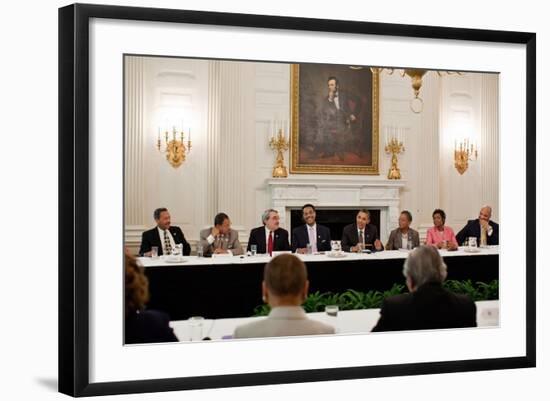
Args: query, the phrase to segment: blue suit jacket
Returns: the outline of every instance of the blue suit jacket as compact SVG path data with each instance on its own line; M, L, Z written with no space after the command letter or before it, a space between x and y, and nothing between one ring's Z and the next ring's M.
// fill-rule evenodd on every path
M300 226L293 229L292 234L292 251L295 252L299 248L306 248L309 242L309 238L307 224L305 224ZM319 252L331 250L331 242L330 230L328 227L317 224L316 228L317 232L317 249Z

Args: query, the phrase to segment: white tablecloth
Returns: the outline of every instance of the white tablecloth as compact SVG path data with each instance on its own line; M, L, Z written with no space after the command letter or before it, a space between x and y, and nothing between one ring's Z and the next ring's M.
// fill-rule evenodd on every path
M337 318L333 318L322 312L308 314L309 318L324 322L336 326L337 334L368 333L374 327L379 317L379 309L365 309L361 310L340 311ZM231 336L235 328L240 325L250 322L257 319L263 319L266 317L250 317L248 318L239 318L208 320L204 320L202 332L202 337L209 337L213 340L220 340L225 336ZM478 327L483 327L498 326L499 322L499 300L481 301L476 302L477 310L477 321ZM180 341L190 341L190 332L189 325L187 320L170 322L170 326L173 328L176 335Z
M258 255L256 256L221 256L210 258L200 258L196 256L188 256L182 257L180 262L169 262L166 257L162 256L156 259L148 257L140 257L139 260L146 268L150 267L161 266L218 265L250 264L267 263L272 258L268 255ZM405 259L408 254L408 250L394 250L390 251L383 251L370 254L346 253L344 258L335 258L322 254L307 255L295 254L305 262L328 262L337 260L343 262L357 260L374 260L397 259ZM460 256L465 257L476 255L499 255L499 246L490 246L485 248L476 248L478 252L468 252L467 248L461 247L456 251L439 250L442 257L456 257Z

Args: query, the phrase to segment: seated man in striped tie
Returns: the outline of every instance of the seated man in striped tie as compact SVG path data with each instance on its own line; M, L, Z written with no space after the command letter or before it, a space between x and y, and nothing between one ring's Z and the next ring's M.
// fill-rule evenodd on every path
M252 245L256 245L258 254L267 254L271 255L273 251L287 251L291 250L288 239L288 231L279 227L280 221L278 211L273 209L267 209L262 215L263 226L252 229L250 235L248 242L247 251L250 251Z
M171 226L170 214L166 208L157 208L154 212L153 216L156 223L156 227L144 232L143 231L139 254L142 256L151 256L151 248L154 246L158 248L158 255L170 255L177 244L182 244L183 255L190 255L190 245L186 240L182 231L178 226Z

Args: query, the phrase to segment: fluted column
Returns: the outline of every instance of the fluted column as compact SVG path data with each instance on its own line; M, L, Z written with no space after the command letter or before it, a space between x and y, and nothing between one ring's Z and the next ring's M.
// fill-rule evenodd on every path
M417 214L417 222L418 226L432 226L432 212L439 204L439 164L440 144L439 140L440 90L440 79L436 72L432 71L427 74L423 80L422 93L424 100L424 109L421 114L420 119L420 124L417 147L419 153L415 161L418 167L416 181L417 188L414 188L417 198L415 203L418 207Z
M125 226L138 226L143 224L143 185L144 181L143 172L143 141L144 119L144 60L140 57L127 57L125 61L125 147Z
M251 111L246 106L246 98L251 79L249 68L246 63L232 62L224 62L220 64L221 89L219 152L218 195L218 211L225 211L237 226L243 225L244 217L244 205L242 189L242 182L245 177L245 158L244 149L245 133L248 125L248 120L252 119Z
M221 73L221 66L222 62L211 60L209 64L208 104L207 113L207 189L207 210L208 224L212 223L215 215L219 210L219 199L218 195L219 191L218 182L220 163L220 146L221 124L221 84L222 80Z
M493 219L498 221L499 217L499 140L498 107L499 92L498 89L498 74L483 74L481 81L481 146L480 153L482 202L489 204L493 207Z

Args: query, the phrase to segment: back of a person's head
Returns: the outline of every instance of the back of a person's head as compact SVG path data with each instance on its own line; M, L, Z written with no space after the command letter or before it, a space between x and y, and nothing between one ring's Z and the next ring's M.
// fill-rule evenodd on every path
M301 293L307 280L307 272L305 264L297 257L291 254L282 254L272 259L264 268L264 281L267 288L270 292L277 296L297 295Z
M144 273L142 268L134 257L127 252L125 255L125 316L129 316L130 314L143 309L149 298L148 287L148 281Z
M447 275L447 268L439 252L434 246L428 245L422 245L411 251L404 264L403 273L405 277L409 277L417 288L418 287L429 282L433 282L442 283L445 279Z

